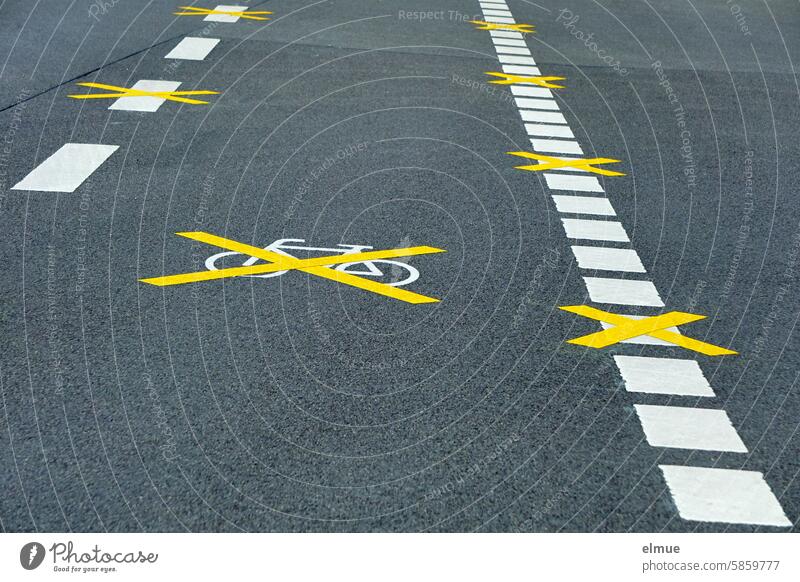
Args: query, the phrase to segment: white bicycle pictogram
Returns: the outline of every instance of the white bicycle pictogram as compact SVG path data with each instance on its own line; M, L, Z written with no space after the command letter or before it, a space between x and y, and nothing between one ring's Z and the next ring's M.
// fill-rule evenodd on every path
M376 259L374 260L337 264L333 269L355 275L390 279L390 281L380 281L390 286L399 287L412 283L419 278L419 271L414 267L401 261L386 259ZM338 244L336 248L302 246L306 239L278 239L263 249L289 257L299 258L289 252L298 250L316 252L329 255L334 254L348 255L372 250L373 246L361 245ZM258 258L234 251L223 251L207 258L205 262L206 269L213 270L234 266L252 266L262 261ZM268 278L281 276L289 271L284 270L272 273L243 275L247 277ZM234 265L232 260L228 258L237 256L248 257L240 264ZM378 262L388 266L388 273L377 266ZM405 278L401 278L404 273L408 273Z

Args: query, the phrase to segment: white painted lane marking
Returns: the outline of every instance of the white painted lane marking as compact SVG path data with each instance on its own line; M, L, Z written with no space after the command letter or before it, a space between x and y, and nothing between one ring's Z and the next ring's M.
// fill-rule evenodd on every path
M578 142L574 141L547 139L537 139L531 138L531 143L534 151L552 153L579 154L583 154L584 153Z
M205 59L206 57L221 40L217 38L209 38L185 37L163 58L201 61Z
M761 472L699 467L688 467L672 465L659 465L681 517L685 520L787 527L793 524L786 516L780 504L766 482Z
M73 192L120 147L113 145L73 143L67 143L40 164L19 182L10 189L14 190L60 192L69 193Z
M571 138L575 137L568 125L555 125L539 124L525 123L525 127L526 131L529 136L560 137Z
M523 39L522 33L517 32L513 31L503 30L490 30L490 35L494 38L502 38Z
M647 272L635 250L609 247L583 246L572 246L572 251L576 258L579 268L591 270L600 270L641 273ZM611 213L615 214L612 206Z
M644 345L652 345L659 346L674 347L674 345L666 341L646 335L624 340L620 343L626 343ZM626 314L620 314L629 319L640 320L648 316L634 316ZM664 329L682 335L678 327L673 326ZM615 326L601 321L601 325L603 329L608 329Z
M497 1L480 1L479 3L482 8L503 9L508 10L509 8L505 2Z
M744 453L749 452L724 410L654 405L635 404L634 407L640 420L647 442L652 446L659 447L726 452Z
M500 54L521 55L530 56L530 51L524 47L520 47L499 45L495 47L496 53ZM531 64L535 64L535 62L531 62Z
M519 112L523 120L530 122L567 124L567 121L561 112L549 112L526 109L521 109Z
M504 38L500 37L492 38L494 46L497 48L500 46L504 46L525 47L525 50L530 54L527 48L527 45L525 41L521 39Z
M590 240L620 242L629 242L628 236L620 222L616 221L593 220L589 219L575 219L561 218L567 238Z
M533 66L515 65L505 65L505 64L501 66L504 73L511 74L515 74L531 76L541 76L541 72L538 68Z
M595 215L616 216L615 212L608 199L604 197L594 197L553 195L552 197L556 205L558 212L563 213L591 214ZM613 249L617 251L622 249Z
M596 177L590 176L580 176L565 174L559 174L545 173L544 175L548 188L556 190L564 190L590 192L605 192Z
M526 86L527 85L511 85L510 87L513 95L520 97L553 98L552 92L546 88Z
M657 290L651 281L643 280L632 280L583 276L592 302L625 305L663 307L664 304Z
M225 23L230 23L237 22L240 18L239 16L224 14L209 14L202 20L207 21L211 21ZM247 11L248 7L247 6L229 5L219 5L213 9L218 11L239 12Z
M635 356L613 355L614 359L625 383L626 390L630 392L683 396L714 397L715 394L699 365L695 360Z
M165 101L165 98L144 96L146 97L123 97L116 99L108 109L113 110L148 112L156 112ZM174 91L182 84L179 82L156 80L139 80L130 88L144 91L157 92L165 92Z
M555 100L551 99L520 98L518 97L514 99L517 106L521 109L532 109L555 110L559 109Z
M510 24L514 24L516 23L514 19L505 17L493 16L485 16L484 18L486 22L495 23Z
M482 8L482 11L485 16L499 16L503 17L512 18L512 14L508 10L504 10L487 8Z
M531 57L525 56L520 56L503 54L499 54L498 57L499 62L505 64L533 65L537 64Z

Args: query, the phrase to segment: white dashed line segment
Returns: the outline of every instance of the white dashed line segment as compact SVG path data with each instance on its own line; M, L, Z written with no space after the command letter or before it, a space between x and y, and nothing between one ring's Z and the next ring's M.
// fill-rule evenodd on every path
M220 39L214 38L185 37L163 58L201 61L204 60L213 49L220 41Z
M572 154L583 154L583 150L577 142L565 140L545 139L532 139L530 140L534 150L538 152Z
M526 123L525 126L526 131L529 136L556 137L573 138L575 137L568 125L561 126L557 125L538 124Z
M232 23L237 22L240 18L240 16L228 14L209 14L202 20L224 23ZM217 5L213 10L217 11L236 12L245 12L248 8L247 6L231 5Z
M575 191L605 193L597 178L590 176L577 176L573 175L545 173L544 175L548 188L555 190L566 190Z
M646 439L651 446L658 447L724 452L747 453L747 448L732 425L727 413L723 410L653 405L644 405L636 404L634 407L640 420Z
M681 517L685 520L786 527L792 525L764 478L762 472L714 468L659 465Z
M636 251L630 249L596 246L572 246L571 248L580 268L588 270L597 270L639 273L645 273L646 271ZM592 198L592 200L606 200L602 198ZM565 212L559 208L559 212Z
M552 197L556 205L558 212L562 213L585 214L610 216L614 216L615 212L607 198L601 197L567 196L563 195L553 195Z
M627 391L654 394L661 394L675 396L714 397L715 394L697 362L693 360L620 355L613 355L614 359L624 381Z
M584 219L572 219L562 218L561 220L568 238L589 240L619 242L629 242L628 236L620 222L614 221L607 221Z
M16 190L58 192L69 193L73 192L120 147L115 145L67 143L40 164L11 189Z
M635 280L595 277L583 277L592 301L598 303L641 306L663 307L664 303L652 282L645 280Z
M164 98L147 96L136 96L134 97L121 97L115 100L113 104L107 108L110 110L145 112L156 112L166 100ZM180 82L157 80L139 80L130 88L143 91L154 92L169 92L177 90L181 84Z

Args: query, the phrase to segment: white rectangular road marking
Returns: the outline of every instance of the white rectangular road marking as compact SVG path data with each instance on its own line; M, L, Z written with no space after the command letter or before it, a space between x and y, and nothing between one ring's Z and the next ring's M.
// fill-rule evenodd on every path
M113 104L107 109L111 110L134 111L143 112L156 112L165 101L165 99L158 97L122 97L115 100ZM130 88L145 91L158 92L175 91L181 84L180 82L153 80L139 80Z
M527 51L527 45L525 41L520 39L504 38L500 37L496 37L492 39L494 44L496 48L500 46L504 46L525 47Z
M552 197L556 205L557 211L561 213L594 214L593 215L615 216L615 212L608 199L604 197L593 197L554 195ZM623 249L613 249L617 251Z
M749 452L724 410L654 405L646 405L634 404L647 441L652 446L658 447L727 452L744 453Z
M508 10L508 6L505 2L497 1L480 1L479 3L482 8L490 8L503 9Z
M559 109L555 100L551 99L520 98L519 98L515 98L516 106L522 109L528 108L532 109L555 110Z
M532 65L536 64L532 58L528 56L522 56L503 54L499 54L498 57L499 62L505 64Z
M36 167L24 178L10 189L14 190L60 192L69 193L73 192L120 147L115 145L67 143Z
M572 250L581 269L642 273L646 272L636 251L632 249L625 249L609 247L585 246L572 246ZM598 200L605 200L603 197ZM611 212L615 213L612 207Z
M527 85L520 85L516 84L511 86L511 91L514 96L523 97L548 98L553 99L553 94L548 88L534 87Z
M596 177L590 176L581 176L562 174L555 174L545 173L544 175L548 188L556 190L564 190L590 192L605 192Z
M575 137L568 125L555 125L539 124L525 123L526 133L530 136L558 137L571 138Z
M653 345L669 347L674 347L675 344L647 335L620 341L623 343L644 345ZM640 320L647 316L635 316L627 314L620 314L629 319ZM668 331L681 335L681 333L678 327L672 326L673 327L664 328ZM601 321L601 325L603 329L609 329L615 326Z
M511 74L533 76L540 76L541 74L540 70L536 67L532 66L516 65L507 65L505 64L501 66L504 73Z
M209 14L204 19L204 21L210 21L226 23L232 23L237 21L241 18L238 16L223 14ZM247 6L229 5L218 5L212 10L232 12L242 12L247 11L248 7Z
M530 52L527 47L498 45L494 47L498 54L523 55L530 57ZM535 65L535 62L530 63ZM506 62L505 60L500 62Z
M185 37L163 58L201 61L205 59L206 57L220 41L220 39L211 38Z
M512 14L507 10L494 9L482 7L482 11L485 16L498 16L512 18Z
M681 396L714 397L714 392L696 360L635 356L613 355L614 359L625 383L626 391L631 392Z
M632 280L583 276L592 302L625 305L663 307L664 304L655 286L651 281L643 280Z
M490 30L490 35L494 38L504 38L523 39L522 33L506 30Z
M583 154L584 152L578 143L574 141L547 139L537 139L531 138L531 143L534 151L541 152L555 153L576 154Z
M519 112L523 120L529 122L567 124L567 121L561 112L549 112L525 109L519 110L519 111Z
M578 167L568 166L564 166L554 169L560 172L568 172L587 173L589 171L579 166ZM579 158L572 158L568 156L558 156L559 159L567 161L571 159L581 159ZM544 165L549 162L541 161L539 163L530 165Z
M679 513L683 519L696 521L788 527L793 524L785 515L779 502L764 479L762 472L713 468L666 465L659 465Z
M621 223L617 221L608 221L584 219L574 219L562 218L561 220L567 237L574 239L620 242L629 242L629 238Z
M513 18L494 16L485 16L485 21L492 23L513 24L517 23Z

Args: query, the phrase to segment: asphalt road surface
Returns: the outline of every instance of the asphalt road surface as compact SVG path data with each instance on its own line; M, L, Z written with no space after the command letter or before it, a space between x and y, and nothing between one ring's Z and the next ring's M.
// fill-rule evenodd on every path
M800 8L797 2L551 0L397 0L242 0L219 9L214 1L190 5L211 10L193 15L176 0L3 0L0 4L0 326L0 528L5 531L699 531L790 531L800 524L800 343L800 211L798 207ZM250 265L262 271L218 273L219 278L156 286L141 279ZM409 255L348 264L345 253L411 248ZM610 333L581 344L567 341L600 331L603 316ZM239 244L272 249L259 258ZM708 316L691 323L674 312ZM322 265L297 261L327 256Z

